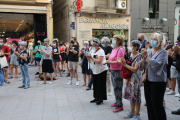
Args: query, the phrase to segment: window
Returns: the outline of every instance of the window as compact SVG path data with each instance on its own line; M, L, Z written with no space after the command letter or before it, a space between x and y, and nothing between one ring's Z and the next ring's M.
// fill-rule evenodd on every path
M149 0L149 18L159 18L159 0Z

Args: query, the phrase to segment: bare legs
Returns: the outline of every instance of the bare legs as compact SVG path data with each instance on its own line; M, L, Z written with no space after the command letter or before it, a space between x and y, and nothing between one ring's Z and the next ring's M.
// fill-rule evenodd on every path
M47 77L47 73L43 72L44 79L44 83L46 83ZM51 82L53 82L53 78L52 73L48 73L50 74Z
M176 78L171 78L171 87L172 91L175 91L176 82Z
M76 81L78 81L78 75L77 70L69 70L70 74L71 81L72 81L74 73L75 73Z
M142 104L138 103L131 103L130 101L131 112L134 113L135 113L135 107L136 109L136 115L141 115L139 114L140 110L140 105Z
M3 68L3 70L4 80L7 80L8 74L8 68Z
M84 84L83 86L86 85L86 74L83 74Z
M169 86L169 92L172 88L171 87L171 82L170 78L167 78Z
M10 73L12 78L13 74L13 68L15 65L15 75L18 76L18 66L16 65L10 64L9 69L10 67Z
M38 61L36 61L37 65L38 72L40 73L40 62Z

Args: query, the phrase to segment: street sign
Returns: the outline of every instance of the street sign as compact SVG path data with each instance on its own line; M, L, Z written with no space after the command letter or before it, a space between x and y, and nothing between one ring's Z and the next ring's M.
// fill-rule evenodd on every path
M70 26L74 31L75 29L75 24L70 24Z

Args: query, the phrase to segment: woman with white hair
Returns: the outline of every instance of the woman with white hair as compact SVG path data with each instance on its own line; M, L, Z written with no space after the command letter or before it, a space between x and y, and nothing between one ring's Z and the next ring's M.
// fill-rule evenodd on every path
M141 70L145 67L147 67L147 79L145 83L144 84L145 99L146 99L148 115L149 120L166 120L166 115L165 110L163 106L163 102L164 94L166 89L167 75L167 67L166 69L168 62L168 55L166 50L162 49L166 41L164 35L160 32L156 32L152 34L151 41L151 45L153 49L151 49L147 51L144 49L141 50L141 53L143 57L143 60L139 62L139 67L140 65Z
M118 57L117 62L121 63L121 64L132 72L131 78L126 80L126 85L124 89L124 95L123 93L124 98L130 101L130 104L131 110L127 115L123 116L125 119L134 118L131 120L140 120L140 114L141 96L141 86L140 88L141 80L141 72L139 68L138 62L142 59L142 55L138 52L139 49L141 44L140 41L136 40L132 40L134 41L131 41L130 47L128 47L129 52L131 52L131 55L129 60L131 63L131 65L126 64L126 60L123 58L119 58ZM135 107L136 109L136 114L135 111Z
M113 48L110 46L110 39L107 37L103 37L101 40L101 44L104 50L105 54L106 60L108 60ZM111 85L112 87L111 81L111 77L110 66L111 65L107 64L108 68L109 68L107 72L107 80L106 84L107 88L107 95L112 95L112 89Z
M90 54L92 55L87 55L86 57L90 60L91 64L91 68L93 73L93 84L94 96L94 100L90 101L90 103L95 103L95 101L97 105L99 105L103 103L103 100L107 100L106 87L106 77L108 68L107 65L103 65L100 63L105 63L106 61L105 54L103 50L100 46L100 42L99 39L95 38L94 38L91 44L92 44L92 48L94 51Z
M44 45L46 45L42 48L39 48L42 50L40 52L42 56L42 70L44 78L44 82L41 84L46 84L47 74L48 72L50 74L51 82L49 82L49 85L53 84L53 79L52 72L53 74L52 59L51 55L52 53L52 48L53 47L49 46L49 39L47 38L44 39Z
M28 69L29 65L28 64L28 52L26 48L27 44L27 42L23 41L19 43L21 44L20 45L19 49L20 47L20 51L19 53L16 51L14 52L17 57L19 57L19 65L21 73L22 79L22 86L21 86L17 88L22 88L26 89L30 88L30 77Z

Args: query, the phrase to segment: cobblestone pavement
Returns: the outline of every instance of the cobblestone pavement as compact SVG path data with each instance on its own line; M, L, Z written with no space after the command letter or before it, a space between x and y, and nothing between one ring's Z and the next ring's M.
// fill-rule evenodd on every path
M37 76L34 75L36 71L36 67L30 66L29 70L31 78L31 88L27 89L21 89L17 87L21 85L20 75L18 79L10 79L11 83L9 84L5 84L4 86L0 86L0 120L75 120L123 120L123 115L127 114L130 109L129 101L123 99L124 109L123 111L117 113L113 113L113 108L109 106L114 102L114 96L108 96L108 100L103 102L105 103L98 106L89 102L89 101L93 99L93 90L87 91L84 89L87 87L82 87L83 81L80 66L79 69L79 76L80 86L75 86L75 78L72 85L67 85L68 79L70 78L65 77L66 74L62 74L65 76L53 82L55 83L51 85L47 84L45 85L41 85L42 81L37 81ZM172 115L171 112L173 110L177 110L180 106L180 101L178 101L178 98L173 95L169 96L165 95L166 105L166 111L168 120L180 120L180 116ZM147 111L145 106L143 105L145 100L144 99L143 86L142 88L142 99L141 112L140 112L142 120L147 120ZM177 88L176 91L177 93Z

